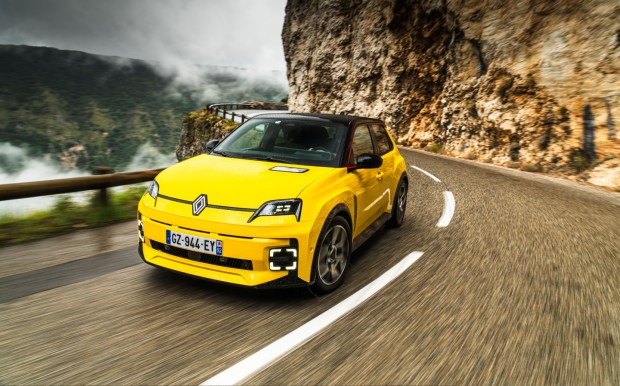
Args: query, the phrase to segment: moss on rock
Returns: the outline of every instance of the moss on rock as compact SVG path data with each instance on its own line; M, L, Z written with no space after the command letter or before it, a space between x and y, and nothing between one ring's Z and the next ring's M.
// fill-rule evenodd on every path
M182 133L176 151L177 160L181 161L204 153L206 142L212 139L220 139L239 126L239 123L221 117L210 113L206 108L200 110L191 112L187 114L182 123Z

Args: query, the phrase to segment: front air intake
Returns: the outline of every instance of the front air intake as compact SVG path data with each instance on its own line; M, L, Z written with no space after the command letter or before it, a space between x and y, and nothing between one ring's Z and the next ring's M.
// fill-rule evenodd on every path
M161 243L151 240L150 242L153 249L168 254L178 257L194 261L220 266L237 269L248 270L253 270L252 260L247 260L214 255L191 251Z

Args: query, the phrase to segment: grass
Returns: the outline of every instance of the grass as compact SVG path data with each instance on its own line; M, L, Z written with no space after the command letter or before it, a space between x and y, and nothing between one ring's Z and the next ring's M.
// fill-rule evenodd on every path
M543 170L543 168L538 164L522 163L519 168L520 170L528 172L542 172Z
M51 209L45 210L22 216L5 215L0 217L0 245L5 246L44 238L72 231L77 229L101 226L134 219L136 215L138 201L144 193L144 187L134 187L118 192L109 192L109 204L105 208L92 203L97 199L94 192L89 203L81 205L73 202L69 196L61 196Z
M465 153L464 157L469 160L476 160L478 158L475 152L471 151L467 151L469 152Z
M440 143L432 143L430 144L423 149L425 150L434 153L438 154L441 153L442 149L442 144Z
M590 159L587 156L580 152L576 151L571 153L569 157L569 164L574 168L576 172L580 173L591 167L592 163Z

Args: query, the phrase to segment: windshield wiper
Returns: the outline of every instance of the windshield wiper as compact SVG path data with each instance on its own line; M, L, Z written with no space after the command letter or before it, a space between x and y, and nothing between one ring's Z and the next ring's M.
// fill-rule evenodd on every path
M291 164L292 162L281 159L275 158L268 156L264 157L253 157L250 159L256 160L273 162L282 163Z
M222 151L218 150L215 150L211 151L211 154L217 154L225 157L229 157L234 158L234 156L230 153L229 153Z

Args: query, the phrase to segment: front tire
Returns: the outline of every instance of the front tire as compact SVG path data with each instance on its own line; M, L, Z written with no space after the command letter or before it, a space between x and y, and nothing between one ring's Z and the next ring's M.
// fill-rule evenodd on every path
M407 201L407 194L408 188L407 181L403 178L401 178L395 195L392 209L392 213L391 217L389 221L389 225L394 228L398 228L403 224Z
M318 239L315 252L314 263L315 279L311 288L316 292L323 294L328 293L336 289L343 281L346 269L348 265L351 252L351 229L349 224L342 216L336 216L324 226Z

